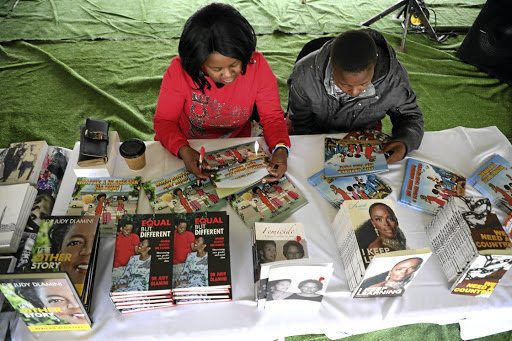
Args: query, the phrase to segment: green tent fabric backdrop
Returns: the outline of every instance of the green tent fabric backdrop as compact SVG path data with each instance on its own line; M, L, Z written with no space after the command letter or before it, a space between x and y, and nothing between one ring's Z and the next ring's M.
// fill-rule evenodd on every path
M11 142L46 140L49 144L72 148L79 137L79 126L88 116L111 121L111 129L119 131L121 141L135 136L150 141L154 135L152 123L163 73L177 52L178 40L185 21L198 7L211 1L185 0L0 0L0 148L6 148ZM424 113L425 131L434 131L459 126L474 127L497 126L507 137L512 138L512 88L472 66L461 62L455 55L465 36L455 35L440 43L429 39L428 34L410 34L406 38L407 53L397 52L398 57L407 69L420 106ZM265 55L277 78L283 109L287 106L288 90L285 83L298 53L305 43L321 36L334 36L346 30L360 28L360 22L370 18L394 4L395 0L228 0L222 2L232 4L252 23L258 36L258 49ZM470 28L486 0L433 0L427 2L431 22L440 31L463 32ZM460 339L456 325L444 326L420 324L352 337L346 340L399 339L415 339L419 332L424 339ZM402 33L401 19L389 14L370 26L382 32L393 46L399 46ZM289 340L320 340L324 336L300 336ZM492 339L510 338L510 333L502 333ZM383 130L390 132L390 122L386 119Z

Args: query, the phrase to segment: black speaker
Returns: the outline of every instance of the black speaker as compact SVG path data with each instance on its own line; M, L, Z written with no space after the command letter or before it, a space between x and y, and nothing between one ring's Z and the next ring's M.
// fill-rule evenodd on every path
M512 86L512 0L487 0L487 1L467 34L456 55L461 60L474 66L494 77Z

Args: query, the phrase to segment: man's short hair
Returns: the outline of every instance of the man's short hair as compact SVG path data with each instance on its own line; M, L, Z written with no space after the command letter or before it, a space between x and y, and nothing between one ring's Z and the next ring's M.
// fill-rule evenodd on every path
M360 72L366 70L371 65L375 65L377 60L377 47L374 40L367 32L360 30L352 30L343 33L335 39L331 47L331 64L335 67L347 72Z

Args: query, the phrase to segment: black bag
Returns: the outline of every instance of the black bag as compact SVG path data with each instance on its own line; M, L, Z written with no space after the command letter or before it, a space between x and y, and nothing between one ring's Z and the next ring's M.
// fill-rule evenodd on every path
M87 118L86 123L80 126L80 151L78 161L78 166L88 166L99 165L107 163L108 159L107 155L108 139L109 122L103 120Z

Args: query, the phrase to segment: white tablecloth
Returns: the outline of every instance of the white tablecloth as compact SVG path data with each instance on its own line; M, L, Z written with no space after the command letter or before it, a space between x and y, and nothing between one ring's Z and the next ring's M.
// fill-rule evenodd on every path
M330 227L337 210L307 183L307 178L323 168L323 135L292 136L292 151L288 163L288 175L310 202L291 216L287 221L299 221L305 225L310 257L331 260L335 263L334 273L319 312L290 311L285 314L257 309L253 297L252 262L250 248L250 231L230 207L225 207L230 216L233 298L233 302L185 306L124 315L119 314L109 299L109 289L114 246L114 238L102 238L92 308L93 329L88 331L42 333L32 336L22 321L17 324L13 335L15 340L29 340L33 337L40 340L160 340L274 340L279 337L315 333L324 333L331 337L339 337L402 325L426 322L441 324L461 322L461 336L466 339L512 329L512 272L508 272L488 299L450 295L447 281L436 256L432 256L401 298L352 299ZM512 146L501 132L495 127L476 129L458 127L453 129L426 133L419 149L409 156L431 162L467 177L494 152L512 161ZM122 158L118 157L114 176L142 175L145 180L160 176L184 166L182 161L172 156L157 142L147 142L147 165L144 170L136 173L130 171ZM433 219L431 215L422 213L397 203L396 207L399 221L407 236L411 248L430 246L423 228ZM68 167L53 211L54 215L65 214L75 179L72 167ZM403 181L405 160L390 166L389 172L378 174L394 189L390 198L396 202ZM210 150L254 139L191 140L192 147L198 148L203 145ZM139 213L151 213L149 203L141 198ZM480 195L469 185L466 192L470 195ZM70 160L70 165L77 160L75 151ZM496 211L503 222L504 213Z

